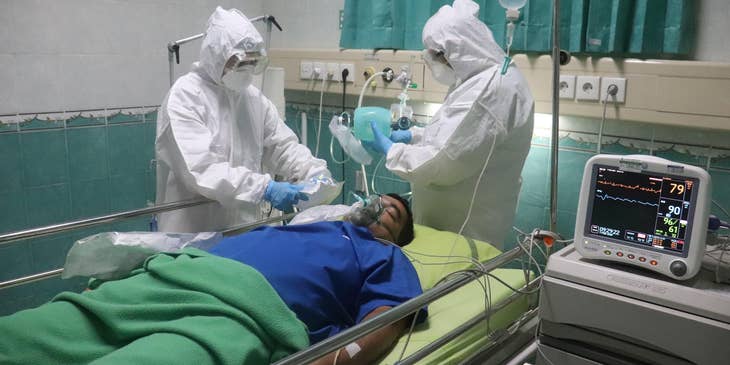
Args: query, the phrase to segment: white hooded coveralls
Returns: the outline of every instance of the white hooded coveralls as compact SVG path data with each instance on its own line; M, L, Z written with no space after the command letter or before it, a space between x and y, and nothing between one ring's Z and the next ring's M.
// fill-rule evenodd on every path
M297 137L280 118L274 105L256 87L248 85L234 91L222 83L222 74L227 61L234 53L260 51L263 47L263 39L250 21L239 12L218 7L208 20L206 33L200 51L200 61L193 64L191 71L177 80L168 93L160 109L157 128L156 146L157 166L157 203L163 203L205 197L216 202L161 214L159 221L159 230L170 232L195 232L219 230L240 223L253 221L261 217L259 206L263 199L265 190L272 177L264 171L283 176L287 181L298 182L320 174L331 176L324 160L314 158L309 149L298 143Z
M512 227L521 184L520 173L529 150L533 127L534 102L526 81L514 66L510 66L505 76L500 73L505 54L495 41L489 28L476 17L480 6L469 0L456 0L452 6L444 6L428 20L423 29L423 41L425 48L443 52L459 81L450 88L442 106L434 115L431 123L424 128L412 128L412 144L394 143L387 155L386 168L412 183L414 222L439 229L457 232L466 218L473 190L491 147L495 143L493 152L478 188L471 216L463 232L465 236L485 241L504 249L504 241Z

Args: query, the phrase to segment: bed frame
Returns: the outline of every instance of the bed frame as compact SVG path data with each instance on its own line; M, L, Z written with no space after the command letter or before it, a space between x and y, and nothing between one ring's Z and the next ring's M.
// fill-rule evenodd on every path
M479 278L489 272L526 255L520 247L516 247L482 263L486 272L476 276L463 276L448 280L426 291L421 295L310 347L278 361L274 365L297 365L311 362L348 344L378 329L398 321L416 312L423 307ZM518 360L529 355L533 344L536 324L536 300L532 300L529 310L505 328L496 330L489 334L490 341L461 363L465 364L502 364L516 355ZM95 226L129 218L146 215L209 203L205 200L190 200L124 212L82 220L19 231L0 235L0 247L11 242L29 238L49 235L79 228ZM504 300L491 306L491 310L483 312L459 326L445 335L413 353L397 364L415 364L433 352L512 303L528 295L515 292ZM60 275L64 269L60 268L23 277L0 282L0 290L41 280ZM260 226L278 222L292 218L295 214L287 214L233 227L223 232L226 236L239 234ZM537 287L542 277L538 276L522 287L522 291L528 291Z

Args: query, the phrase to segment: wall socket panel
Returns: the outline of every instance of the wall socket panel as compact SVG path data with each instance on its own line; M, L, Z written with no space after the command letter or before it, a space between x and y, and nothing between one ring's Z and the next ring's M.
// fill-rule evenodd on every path
M575 92L576 76L572 75L561 75L559 85L559 97L562 99L575 99Z
M617 86L618 90L617 94L613 97L609 96L607 100L608 103L614 102L617 103L625 103L626 87L626 78L617 78L605 77L601 79L601 88L600 99L601 101L606 100L606 96L608 92L608 87L613 84Z
M355 76L355 71L354 64L350 63L327 62L311 61L302 60L300 63L300 79L305 80L311 80L314 76L314 79L319 80L325 79L334 82L342 82L342 71L347 68L349 72L347 82L353 83ZM315 69L319 69L321 72L315 75Z
M577 76L575 90L576 93L575 100L594 101L598 101L600 93L600 77L596 76Z

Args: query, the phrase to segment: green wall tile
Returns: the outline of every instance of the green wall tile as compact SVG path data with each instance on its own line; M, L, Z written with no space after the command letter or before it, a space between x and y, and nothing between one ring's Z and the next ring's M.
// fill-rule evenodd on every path
M76 181L71 183L71 193L72 219L93 217L108 214L110 210L109 182L108 178L84 181Z
M0 192L15 191L22 189L22 170L20 142L20 137L18 133L6 133L0 135Z
M109 140L109 144L108 148L111 173L113 175L144 172L148 169L149 162L146 158L145 147L145 124L129 124L113 125L108 127Z
M110 187L109 191L111 211L115 212L141 208L146 207L146 176L144 171L137 173L132 173L125 175L113 175L111 179Z
M149 223L152 216L142 216L117 222L112 225L113 231L120 232L133 232L138 231L145 232L149 231Z
M722 157L718 157L710 159L710 167L713 168L717 168L730 169L730 151L728 151L723 153Z
M576 211L580 189L583 170L587 161L593 154L575 151L563 151L559 151L558 166L558 209L568 211ZM546 200L549 201L549 195Z
M155 123L157 120L158 114L158 110L154 110L146 114L144 114L144 121L150 123Z
M106 178L109 176L109 171L107 159L107 127L89 127L87 128L78 128L68 129L67 133L69 156L69 168L71 177L71 181L79 181Z
M29 275L34 273L31 266L31 257L27 241L19 241L0 246L0 274L0 281L3 281ZM0 295L1 297L5 295Z
M549 200L550 162L550 149L537 146L532 146L525 161L521 175L522 177L522 185L520 195L520 200L526 202L534 204L542 203Z
M91 117L75 116L68 119L66 122L67 127L90 126L94 126L105 125L106 121L103 116L99 117Z
M71 208L68 185L64 184L58 184L49 186L30 188L24 189L24 194L26 203L28 226L34 227L63 222L70 220L71 214Z
M149 162L155 158L155 150L156 128L156 123L148 123L144 125L145 135L144 154L144 158L148 163L147 168L149 169L151 166Z
M656 151L655 155L659 157L667 159L671 161L678 162L695 165L704 168L706 167L707 157L703 156L696 156L679 152L673 149L670 149L665 151Z
M33 239L30 244L30 248L32 260L32 268L33 272L40 272L52 270L63 267L68 251L73 243L71 234L67 233L61 233L50 236Z
M730 212L730 171L713 169L710 169L709 173L710 173L712 180L712 198L726 210ZM725 215L713 204L711 208L712 213L724 220L730 220L730 217Z
M64 120L48 120L40 118L34 118L23 122L19 124L20 130L30 130L53 129L64 129Z
M23 229L27 227L26 211L22 191L0 192L0 232L9 232Z
M146 202L154 204L156 201L156 171L155 169L145 172L145 180L146 184L145 195Z
M109 116L107 120L109 124L121 123L142 122L144 121L144 116L140 114L129 114L120 112Z
M48 131L25 133L20 134L23 163L24 181L26 187L34 187L66 182L68 180L67 171L67 160L65 130Z

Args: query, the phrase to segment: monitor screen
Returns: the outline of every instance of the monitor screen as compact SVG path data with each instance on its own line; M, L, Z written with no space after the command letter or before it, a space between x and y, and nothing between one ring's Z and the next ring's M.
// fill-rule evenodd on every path
M683 177L662 174L624 171L615 167L597 164L593 166L590 201L586 215L585 235L616 243L648 249L679 256L687 257L697 196L699 180L695 178Z

